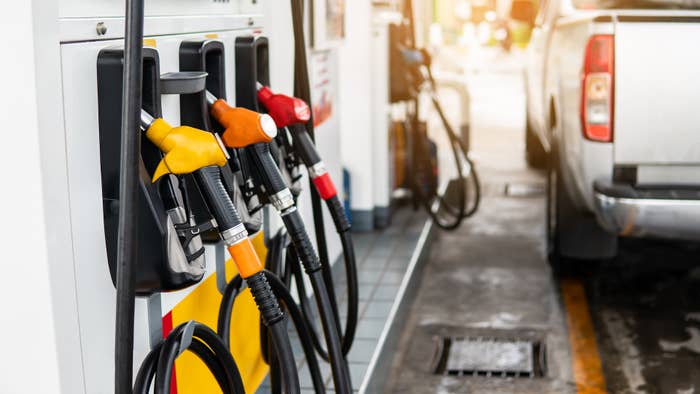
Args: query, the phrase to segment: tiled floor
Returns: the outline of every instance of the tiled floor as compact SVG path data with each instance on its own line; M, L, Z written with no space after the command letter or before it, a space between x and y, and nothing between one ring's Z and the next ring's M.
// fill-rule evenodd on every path
M401 284L405 277L423 227L427 217L421 211L415 212L410 209L401 209L395 213L391 226L384 230L370 233L353 234L358 266L359 296L359 319L354 344L347 357L354 389L357 391L365 378L371 360L378 347L382 332L387 325L390 312L395 303ZM308 368L296 333L291 328L290 335L298 362L302 393L309 394L314 392ZM338 264L334 270L335 281L339 303L341 318L344 324L346 315L345 276L342 264ZM333 393L331 372L328 364L320 360L321 370L329 393ZM269 383L265 380L257 393L269 393Z

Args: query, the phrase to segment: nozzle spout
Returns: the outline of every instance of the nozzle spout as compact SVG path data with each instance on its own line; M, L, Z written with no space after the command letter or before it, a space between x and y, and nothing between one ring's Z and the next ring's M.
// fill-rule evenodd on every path
M145 131L147 131L155 120L153 116L152 116L146 111L142 109L141 112L140 123L141 121L141 128Z
M266 135L271 139L276 137L277 133L277 127L275 122L272 117L266 114L260 114L260 124L261 128Z
M206 90L205 94L208 105L212 105L218 100L216 96L213 95L210 91Z

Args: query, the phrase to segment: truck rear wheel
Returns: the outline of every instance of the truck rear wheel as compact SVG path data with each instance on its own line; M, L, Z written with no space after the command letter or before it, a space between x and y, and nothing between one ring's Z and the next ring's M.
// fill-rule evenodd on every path
M548 261L556 274L564 275L584 271L591 266L594 261L614 257L617 253L617 236L606 232L598 224L593 216L577 210L560 178L560 166L556 152L556 147L553 147L551 160L548 166L547 187L546 228Z
M539 139L532 129L529 119L526 119L525 146L525 151L527 164L532 168L541 169L545 169L547 166L547 154L542 145Z

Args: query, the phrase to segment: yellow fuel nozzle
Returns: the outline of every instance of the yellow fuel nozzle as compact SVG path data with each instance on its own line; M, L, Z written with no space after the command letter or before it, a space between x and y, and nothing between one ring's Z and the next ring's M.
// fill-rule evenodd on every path
M207 100L210 105L210 111L212 115L225 129L221 137L225 145L230 148L240 148L254 144L270 142L277 134L277 127L273 119L268 114L262 114L243 108L229 106L225 100L221 99L216 99L211 93L207 92Z
M144 111L142 111L142 126L146 132L147 138L162 151L166 154L158 165L153 176L152 182L156 182L163 175L172 173L177 175L191 173L201 168L214 165L223 166L227 163L227 156L214 134L194 128L186 126L173 127L162 119L154 119Z

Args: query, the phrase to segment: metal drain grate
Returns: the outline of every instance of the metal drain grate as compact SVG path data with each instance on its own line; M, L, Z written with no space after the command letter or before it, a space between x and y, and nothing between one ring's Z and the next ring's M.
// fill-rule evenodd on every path
M435 374L450 376L517 377L529 378L546 376L546 354L543 342L529 339L514 339L487 337L445 337L439 340L433 370Z
M519 197L523 198L528 197L535 197L544 195L546 190L546 185L539 183L530 183L532 184L524 183L507 183L504 188L504 195L508 197Z

